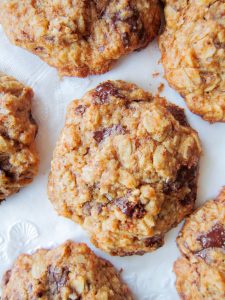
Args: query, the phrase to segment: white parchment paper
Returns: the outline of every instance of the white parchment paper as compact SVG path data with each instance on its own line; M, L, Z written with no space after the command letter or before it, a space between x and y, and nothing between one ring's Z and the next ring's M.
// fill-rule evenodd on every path
M181 97L167 85L163 77L163 69L159 63L160 55L156 42L154 42L146 49L132 54L121 60L116 64L113 70L104 75L89 77L85 79L73 78L60 79L55 69L51 68L37 57L17 47L11 45L0 26L0 70L15 77L19 80L32 87L35 92L35 96L33 104L33 113L39 125L39 131L37 139L37 144L41 160L39 173L32 184L22 190L17 194L9 198L0 205L0 280L5 271L10 267L18 254L24 252L30 253L40 247L50 247L58 245L68 239L85 242L98 254L108 259L119 269L123 269L123 277L138 300L175 300L179 299L174 286L175 277L172 271L173 263L179 254L175 241L180 226L167 234L165 245L153 253L147 254L141 257L137 256L121 258L108 256L92 246L89 241L86 233L77 225L67 219L57 216L48 199L46 189L48 175L52 153L59 133L64 123L66 107L71 100L81 97L88 90L96 86L99 82L109 79L118 79L130 81L155 94L160 84L164 82L165 88L161 95L166 96L168 100L185 108L189 122L199 133L202 143L204 153L201 162L197 206L217 195L222 186L225 185L225 124L215 124L211 125L189 111ZM159 73L159 76L154 76L154 73Z

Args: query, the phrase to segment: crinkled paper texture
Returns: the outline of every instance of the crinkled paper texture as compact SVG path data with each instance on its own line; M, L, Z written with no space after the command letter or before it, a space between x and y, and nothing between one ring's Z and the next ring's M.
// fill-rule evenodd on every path
M98 254L110 260L118 269L122 269L123 277L136 297L141 300L174 300L179 299L174 286L175 277L172 271L173 263L179 254L175 241L180 226L168 233L166 237L165 245L155 252L141 256L126 257L122 258L111 257L94 248L90 243L87 235L80 227L69 220L57 216L48 199L46 188L52 153L59 133L64 123L66 107L71 100L81 97L88 90L96 86L99 82L109 79L120 79L130 81L155 94L160 84L164 82L165 88L161 95L165 96L172 102L184 107L190 123L199 133L203 147L203 156L201 162L197 206L207 199L214 197L225 183L225 124L210 124L204 121L199 117L189 112L184 102L179 95L168 86L163 78L163 71L160 61L160 53L155 41L146 49L132 54L121 60L116 64L113 70L104 75L89 77L85 79L73 78L59 78L55 69L51 68L37 57L17 47L11 45L0 26L0 70L15 77L33 88L35 92L35 97L33 103L33 113L39 125L39 131L37 139L37 144L41 161L39 173L33 183L5 201L0 206L0 278L12 264L18 254L24 252L31 253L38 248L43 247L47 248L55 246L68 239L85 242Z

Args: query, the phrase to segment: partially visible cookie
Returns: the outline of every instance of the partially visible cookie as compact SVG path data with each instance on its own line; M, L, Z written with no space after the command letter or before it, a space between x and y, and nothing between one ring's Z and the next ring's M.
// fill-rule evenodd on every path
M91 74L100 74L110 70L115 62L122 56L144 47L157 35L160 27L160 8L158 0L91 0L87 1L81 0L72 1L68 0L60 1L19 0L9 1L4 0L0 2L0 22L12 42L32 52L37 55L49 64L57 68L61 75L85 77Z
M137 86L123 81L108 81L101 84L86 94L81 100L72 102L69 106L65 125L54 152L48 186L49 197L59 214L67 217L81 224L89 233L92 241L96 246L113 255L123 255L142 254L156 249L163 245L165 233L180 222L193 209L196 197L198 170L201 147L197 133L188 125L183 110L159 97L154 97Z
M217 199L209 201L188 218L177 239L177 242L183 256L177 260L174 266L174 270L177 277L176 286L181 298L185 300L200 300L204 299L209 300L218 300L225 299L225 188L224 188Z
M0 72L0 201L14 193L18 192L20 188L26 185L32 181L37 172L39 160L35 148L34 142L37 132L37 126L31 114L31 103L33 95L32 89L26 87L15 79Z
M118 273L111 263L97 256L84 244L79 244L69 241L52 250L39 250L32 255L20 255L11 270L7 271L4 276L2 284L3 291L2 296L2 300L14 300L18 299L27 300L39 299L66 300L132 300L132 297L127 286L121 281Z
M159 43L162 54L162 61L165 71L165 75L170 85L176 89L185 99L191 111L201 116L210 122L225 121L225 13L225 2L220 0L203 0L199 1L193 0L188 1L184 0L167 0L165 7L166 29L159 39Z

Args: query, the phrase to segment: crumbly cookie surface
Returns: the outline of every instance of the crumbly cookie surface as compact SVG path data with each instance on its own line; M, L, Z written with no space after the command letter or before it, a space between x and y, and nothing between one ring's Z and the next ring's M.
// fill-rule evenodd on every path
M79 223L89 232L92 241L96 246L113 255L124 255L141 254L154 250L163 244L164 234L183 219L183 217L192 211L196 196L196 185L199 160L201 149L197 133L188 126L183 110L174 105L168 103L162 98L152 96L135 85L121 81L108 81L101 84L89 92L79 101L73 101L68 108L66 122L54 152L48 186L49 197L59 214L67 217Z
M79 244L69 241L52 250L39 250L32 255L20 255L11 270L7 271L4 276L2 284L3 291L2 300L14 299L33 300L31 299L56 300L131 300L133 299L126 285L121 281L118 273L111 263L97 256L84 244Z
M37 172L39 159L35 149L34 142L37 131L37 126L31 114L31 103L33 95L32 89L26 87L15 79L0 72L0 201L14 193L18 192L20 188L26 185L32 181Z
M176 89L184 98L191 111L201 116L210 122L225 121L225 12L225 4L224 0L189 0L191 1L181 0L177 1L173 0L167 0L165 8L166 27L164 32L159 39L159 43L162 54L162 61L165 71L165 75L170 85Z
M174 266L174 270L177 277L176 286L181 298L185 300L200 300L204 299L209 300L218 300L225 299L225 188L224 188L217 199L212 201L209 201L193 214L186 222L177 239L177 242L183 256L177 260Z
M99 74L108 71L112 66L114 62L124 55L136 50L144 47L157 35L160 25L160 9L158 0L93 0L89 1L79 0L52 1L46 0L38 1L22 0L6 1L2 0L0 4L0 21L11 41L17 45L29 50L39 56L49 64L57 68L61 75L85 77L91 74Z

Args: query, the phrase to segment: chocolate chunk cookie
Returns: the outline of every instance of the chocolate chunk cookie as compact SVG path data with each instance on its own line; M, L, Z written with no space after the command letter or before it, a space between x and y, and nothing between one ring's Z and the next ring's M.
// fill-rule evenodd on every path
M183 110L159 97L155 98L135 85L121 81L107 81L85 94L81 100L72 102L69 106L65 125L58 142L54 153L49 180L49 197L59 214L67 217L79 223L89 232L92 241L96 246L113 255L123 255L142 254L162 246L165 233L179 222L192 211L196 196L196 185L199 160L201 149L197 133L188 126Z
M12 42L34 53L52 66L56 67L61 75L85 77L91 74L100 74L110 70L115 62L122 56L144 47L157 35L160 27L160 8L158 0L100 0L52 1L46 0L42 1L18 0L16 1L0 1L0 22Z
M24 254L19 256L12 269L5 273L2 284L3 291L2 300L13 299L34 300L32 299L77 300L129 300L133 299L126 285L121 282L119 274L115 269L111 263L97 256L84 244L79 244L69 241L52 250L39 250L32 255L28 255Z
M177 239L178 245L183 256L177 260L174 266L174 270L176 274L177 278L176 286L181 298L185 300L200 300L204 299L209 300L218 300L225 299L225 189L224 187L218 198L212 201L209 201L188 218Z
M15 79L0 72L0 201L14 193L18 192L20 188L26 185L32 181L37 172L39 160L35 149L34 142L37 131L37 126L31 114L31 103L33 95L33 91L29 88L20 83Z
M225 121L225 12L225 2L221 0L203 0L199 1L193 0L188 1L180 0L167 0L165 8L166 27L164 32L159 39L159 43L162 54L162 61L165 71L165 75L170 85L176 89L185 99L190 110L194 113L211 122Z

